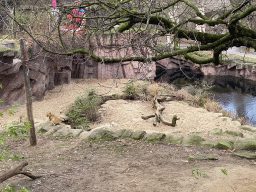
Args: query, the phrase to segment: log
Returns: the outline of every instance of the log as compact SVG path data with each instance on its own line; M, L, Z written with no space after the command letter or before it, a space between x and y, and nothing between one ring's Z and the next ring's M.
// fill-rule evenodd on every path
M147 116L141 116L142 119L146 120L150 118L155 117L155 115L149 115Z
M155 117L153 123L154 126L156 126L158 122L161 122L166 125L174 127L176 126L176 121L180 119L175 115L173 116L172 121L173 122L170 122L164 119L164 116L163 118L162 113L165 108L165 107L160 104L159 103L159 99L156 98L156 95L152 101L153 107L155 110L156 108L155 115L141 116L142 119L146 120L150 118Z
M39 178L42 176L35 176L30 173L26 171L22 171L23 168L28 165L28 162L24 162L22 163L13 169L1 175L0 176L0 183L1 183L6 180L16 175L21 174L25 175L29 177L34 180Z

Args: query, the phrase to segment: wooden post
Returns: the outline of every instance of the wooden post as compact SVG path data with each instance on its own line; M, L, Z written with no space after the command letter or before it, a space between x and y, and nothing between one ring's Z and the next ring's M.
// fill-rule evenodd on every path
M14 0L13 3L13 17L14 19L12 21L12 36L15 40L16 36L16 26L15 28L16 23L14 21L16 18L16 0Z
M33 115L32 108L31 90L30 83L29 75L29 71L28 67L26 51L25 46L25 40L23 39L20 40L20 44L22 59L22 63L24 75L24 82L26 98L26 104L28 120L31 124L30 133L30 144L31 146L35 146L37 144L35 131Z

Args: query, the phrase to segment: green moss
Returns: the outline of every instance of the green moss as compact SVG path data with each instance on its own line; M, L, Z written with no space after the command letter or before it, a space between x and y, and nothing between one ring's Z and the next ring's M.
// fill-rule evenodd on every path
M246 125L241 125L243 126L239 126L239 128L250 132L254 132L252 133L256 132L256 128L252 126Z
M205 141L205 139L199 136L195 135L190 135L192 136L187 136L187 137L183 139L182 144L186 146L195 146L193 145L197 146L200 146L201 142Z
M245 152L235 152L231 154L234 156L238 156L243 158L252 159L256 159L256 154L255 153Z
M231 139L225 138L221 138L217 143L215 146L215 148L220 149L232 149L233 147L233 143L235 142Z
M212 135L220 135L218 136L222 135L222 129L218 128L216 128L210 131L211 136Z
M88 139L91 140L98 140L96 141L105 140L114 140L117 138L114 136L114 132L106 129L97 129L95 130L90 134Z
M256 148L256 139L252 138L243 138L245 139L240 139L235 142L234 148L238 150L255 150Z
M234 136L243 137L243 133L242 133L238 131L227 130L226 132L225 130L225 134L231 135Z
M185 57L185 59L187 59L193 62L194 63L201 64L205 64L213 62L213 58L201 59L203 60L199 59L196 59L198 58L191 56L193 55L186 54Z
M183 137L176 137L171 135L167 135L164 140L164 141L168 143L181 144L183 139Z
M147 132L138 130L136 131L132 134L132 138L135 140L139 140L143 138L145 135L146 133Z
M162 141L164 138L165 140L166 135L163 133L147 133L144 138L146 138L144 139L151 142L155 142Z
M119 27L118 31L121 33L131 28L133 25L133 24L129 21L125 23L121 23Z

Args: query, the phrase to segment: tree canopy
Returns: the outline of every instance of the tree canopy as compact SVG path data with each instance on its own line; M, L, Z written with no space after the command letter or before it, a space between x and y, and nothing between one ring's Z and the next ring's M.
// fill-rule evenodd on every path
M20 3L18 11L14 13L10 13L2 4L1 9L12 19L17 23L18 28L21 33L26 33L32 38L45 50L53 53L65 55L72 55L78 53L86 54L100 62L109 63L132 61L139 61L144 62L155 61L174 56L181 55L195 63L204 64L212 62L217 65L220 64L220 54L229 48L235 46L244 46L256 49L256 37L255 24L256 18L255 14L256 6L255 2L251 0L169 0L81 0L71 4L65 3L59 3L57 9L41 2L40 6L34 4L30 6L29 11L24 11L24 4ZM105 35L123 43L117 43L111 44L111 49L119 50L132 48L140 50L140 54L131 56L113 57L105 57L95 51L95 45L99 48L105 47L103 42ZM191 53L199 51L213 50L213 57L201 60L194 57ZM182 40L189 42L189 46L182 46ZM72 28L76 22L81 26L76 28ZM122 34L126 41L122 41Z

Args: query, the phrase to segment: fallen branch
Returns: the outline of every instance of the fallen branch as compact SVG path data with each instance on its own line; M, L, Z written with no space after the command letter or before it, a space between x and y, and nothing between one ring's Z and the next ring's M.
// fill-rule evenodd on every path
M16 175L21 174L25 175L29 177L34 180L39 178L42 176L35 176L28 172L24 171L22 171L23 168L28 165L28 162L23 162L23 163L19 165L13 169L1 175L0 176L0 183L1 183L6 180Z
M175 115L173 116L172 121L173 122L169 122L163 118L162 113L165 108L165 107L160 104L159 101L165 101L166 99L167 98L161 99L157 99L155 94L155 96L153 100L152 99L153 107L154 108L156 109L155 114L156 115L141 116L142 119L146 120L150 118L155 117L153 124L155 127L159 121L160 122L161 122L166 125L174 127L176 126L176 121L180 119Z

